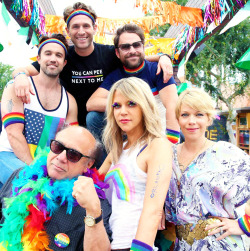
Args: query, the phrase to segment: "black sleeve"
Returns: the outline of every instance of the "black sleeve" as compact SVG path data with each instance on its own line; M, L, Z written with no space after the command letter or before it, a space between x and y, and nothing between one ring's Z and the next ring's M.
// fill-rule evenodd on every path
M103 214L103 220L104 226L106 230L108 237L111 243L112 239L112 232L109 224L109 220L111 213L111 207L107 199L106 200L102 200L101 198L101 206Z
M36 61L31 64L36 68L36 69L39 73L40 71L40 64Z

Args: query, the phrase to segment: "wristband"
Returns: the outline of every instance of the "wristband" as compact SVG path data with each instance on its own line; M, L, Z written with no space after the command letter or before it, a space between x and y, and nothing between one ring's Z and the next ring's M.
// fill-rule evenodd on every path
M23 113L11 112L13 113L9 113L4 116L3 116L2 120L4 127L5 128L10 125L12 124L19 123L24 124L24 115Z
M171 60L172 60L171 56L167 54L161 54L160 57L162 56L166 56Z
M68 124L71 126L79 126L79 123L77 122L73 122Z
M18 76L22 74L26 74L25 75L27 74L24 72L21 72L17 73L14 77L14 79Z
M238 222L239 226L244 233L249 237L250 237L250 215L249 217L246 213L244 216L238 219Z
M178 131L173 130L169 129L166 129L166 134L167 138L170 142L174 144L178 143L180 135L180 132Z
M133 238L132 245L130 251L153 251L153 248L147 244L138 240L134 239Z

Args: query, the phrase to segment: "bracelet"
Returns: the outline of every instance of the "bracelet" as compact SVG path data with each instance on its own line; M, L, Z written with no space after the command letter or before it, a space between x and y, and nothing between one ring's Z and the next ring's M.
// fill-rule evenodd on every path
M244 233L249 237L250 237L250 215L249 217L246 213L244 216L238 219L238 222L239 226Z
M174 144L178 143L180 135L180 132L178 131L173 130L169 129L166 129L166 134L167 138L170 142Z
M134 239L133 239L130 251L153 251L153 248L147 244L138 240Z
M161 54L160 57L162 56L166 56L171 60L172 60L171 56L167 54Z
M14 77L14 79L18 76L22 74L26 74L25 75L27 74L24 72L21 72L17 73Z

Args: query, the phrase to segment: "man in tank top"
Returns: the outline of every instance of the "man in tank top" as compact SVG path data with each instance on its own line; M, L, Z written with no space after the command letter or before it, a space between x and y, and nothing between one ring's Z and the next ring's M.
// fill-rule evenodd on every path
M71 94L67 93L60 83L59 78L59 74L68 61L66 59L67 55L68 45L64 36L59 34L55 34L51 37L43 37L40 42L39 46L37 59L41 69L40 73L36 76L28 78L36 94L31 96L31 102L28 104L23 103L20 99L16 97L14 85L10 83L6 86L2 98L1 112L3 125L0 137L0 188L16 169L30 164L41 149L44 149L50 145L51 139L54 139L56 133L66 124L77 124L77 105L75 100ZM16 75L25 74L24 72L21 72Z

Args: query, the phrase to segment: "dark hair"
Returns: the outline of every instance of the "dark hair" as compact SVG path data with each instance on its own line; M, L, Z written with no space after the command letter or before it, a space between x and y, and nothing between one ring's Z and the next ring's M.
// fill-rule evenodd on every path
M122 34L126 32L127 33L133 33L137 34L140 38L143 44L144 44L145 38L143 30L137 25L133 23L128 23L130 24L126 24L122 27L117 29L116 34L114 38L114 44L115 48L118 48L119 43L119 39L121 35Z
M60 34L53 34L49 37L50 36L42 36L39 42L39 45L45 41L49 39L54 38L60 40L65 46L68 52L68 50L69 46L67 41L64 35ZM40 49L38 54L40 57L41 51ZM65 58L66 60L66 56L67 56L65 53Z
M97 16L95 12L92 8L91 6L87 6L86 4L80 2L76 2L73 6L69 6L65 8L63 14L65 23L68 17L73 11L81 9L81 10L85 10L89 12L94 18L95 22L97 18Z

